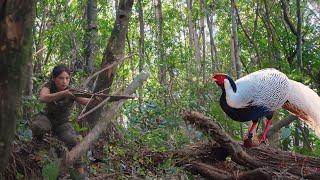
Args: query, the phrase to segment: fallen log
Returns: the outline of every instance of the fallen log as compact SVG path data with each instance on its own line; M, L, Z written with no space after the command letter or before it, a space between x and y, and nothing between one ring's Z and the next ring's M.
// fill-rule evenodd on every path
M209 135L215 143L203 143L196 145L200 148L197 154L205 156L205 154L214 144L214 148L220 147L226 149L226 153L231 156L231 160L236 163L239 168L242 172L234 174L230 177L223 172L224 176L217 176L218 179L255 179L258 177L264 179L277 179L281 178L288 179L299 179L308 177L311 179L320 178L320 159L299 154L296 153L283 151L263 145L258 147L248 148L245 147L241 144L235 141L212 119L203 115L203 114L196 112L191 112L189 111L182 114L184 120L194 124L196 128ZM198 156L197 161L190 162L188 163L197 166L192 169L207 178L212 178L212 175L219 172L224 169L217 170L216 169L203 164L199 160L203 159ZM187 147L185 151L189 151L191 147ZM177 154L182 151L184 150L177 150ZM202 152L201 149L205 149Z
M197 112L192 111L194 112L188 111L190 112L184 112L183 115L183 119L193 124L200 130L207 133L211 137L222 146L226 148L229 155L231 156L232 160L241 165L245 165L245 166L253 168L261 167L264 165L263 164L253 157L248 155L237 142L232 139L218 124L214 123L212 119L206 117L202 114Z
M78 145L71 149L71 151L66 154L66 158L65 158L61 167L70 165L74 163L76 159L80 158L99 137L100 135L106 128L111 121L111 120L118 112L122 106L124 102L124 100L120 100L112 104L110 108L105 112L103 112L102 117L96 124L94 127L84 138ZM129 95L134 93L138 87L140 87L145 80L149 77L148 73L143 72L138 75L126 89L121 94L128 96Z

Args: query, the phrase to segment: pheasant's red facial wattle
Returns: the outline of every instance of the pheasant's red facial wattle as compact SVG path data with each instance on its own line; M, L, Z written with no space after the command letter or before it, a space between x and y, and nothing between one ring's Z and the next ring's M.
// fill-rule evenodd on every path
M219 86L222 86L224 84L224 80L227 78L226 74L218 73L216 75L215 73L212 77L212 80L216 82Z

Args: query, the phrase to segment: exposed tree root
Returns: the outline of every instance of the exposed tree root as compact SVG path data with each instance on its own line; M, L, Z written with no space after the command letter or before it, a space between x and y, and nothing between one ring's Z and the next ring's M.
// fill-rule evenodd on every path
M145 147L141 147L139 159L143 160L140 165L156 174L162 172L157 172L157 166L164 163L168 159L173 160L174 164L187 170L194 174L198 174L207 179L244 179L242 180L253 179L265 180L272 179L320 179L320 158L311 157L291 152L282 151L264 145L256 147L248 148L230 138L225 132L214 120L203 115L197 112L185 112L183 115L184 120L193 124L200 130L206 133L210 136L209 141L196 142L178 150L162 152L154 152L150 151ZM22 143L14 147L14 149L11 160L4 177L7 179L14 179L18 173L26 177L39 177L41 174L41 165L40 160L36 158L35 147L30 144L26 144ZM117 174L100 174L95 179L100 179L117 177ZM133 158L133 154L127 154L126 157L129 162ZM43 149L50 150L50 144L46 144ZM126 171L130 176L131 164Z
M259 176L259 179L276 179L280 178L287 179L316 178L320 178L319 174L320 170L320 159L318 158L306 156L290 152L283 151L262 145L262 146L251 148L247 148L230 138L220 126L211 119L198 112L185 112L183 115L184 120L193 124L200 130L208 134L215 143L202 143L187 147L183 150L179 150L176 154L181 154L182 151L188 152L192 149L198 149L198 151L193 151L198 155L197 160L192 160L187 163L192 165L192 171L200 174L205 177L210 179L214 177L216 179L255 179ZM238 172L240 173L234 173L226 172L225 167L217 166L215 164L209 165L204 163L201 159L206 159L205 154L210 154L211 158L218 159L223 159L221 153L210 153L210 148L217 149L218 146L220 150L226 149L225 153L230 156L232 161L237 164Z

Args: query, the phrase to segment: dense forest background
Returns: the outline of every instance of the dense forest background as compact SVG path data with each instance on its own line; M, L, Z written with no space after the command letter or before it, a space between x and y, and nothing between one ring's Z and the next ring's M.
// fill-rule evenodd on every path
M136 93L137 99L127 100L112 123L112 128L107 128L107 136L95 144L102 149L101 156L102 163L90 165L89 172L92 177L99 172L121 178L166 176L164 177L184 176L192 179L192 175L182 168L174 166L170 158L151 170L146 159L141 159L138 155L144 148L153 151L167 151L181 148L190 143L206 139L206 135L196 130L182 120L180 113L191 108L217 120L229 135L236 140L241 140L247 130L248 124L233 121L224 114L219 105L220 89L211 80L212 74L216 72L228 73L235 79L263 68L275 68L282 71L290 78L308 85L317 92L320 88L320 2L316 0L255 0L251 1L241 0L187 0L183 1L169 0L137 0L130 4L129 0L102 1L92 0L81 1L73 0L44 0L34 2L34 24L32 28L32 56L27 66L27 73L22 74L27 82L23 88L23 95L18 110L15 139L29 142L33 136L28 124L33 115L41 111L44 105L38 102L39 87L48 79L53 66L65 62L72 70L72 87L93 92L108 88L108 94L114 94L128 85L141 71L150 72L150 77ZM290 119L286 124L269 139L270 146L279 148L285 151L291 151L314 156L320 156L320 141L306 125L284 111L280 111L274 116L273 123ZM111 69L104 80L95 78L83 87L83 83L87 78L107 65L118 61L117 66ZM55 161L47 157L46 153L38 154L43 168L41 172L43 177L48 177L49 172L56 168ZM76 130L84 136L91 128L79 125L77 119L83 107L75 106L71 119ZM100 119L105 117L91 114L89 118ZM128 20L127 24L121 21L123 17ZM260 122L259 131L263 128Z

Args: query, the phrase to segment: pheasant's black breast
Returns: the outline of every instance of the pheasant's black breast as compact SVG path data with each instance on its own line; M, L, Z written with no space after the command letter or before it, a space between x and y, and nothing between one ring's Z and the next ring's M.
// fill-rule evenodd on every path
M244 122L249 121L253 121L257 120L262 117L268 116L272 116L273 112L268 109L269 108L257 106L251 105L253 106L250 105L244 108L235 108L231 107L227 104L225 91L223 88L223 92L220 98L220 105L224 112L232 119L236 121Z

